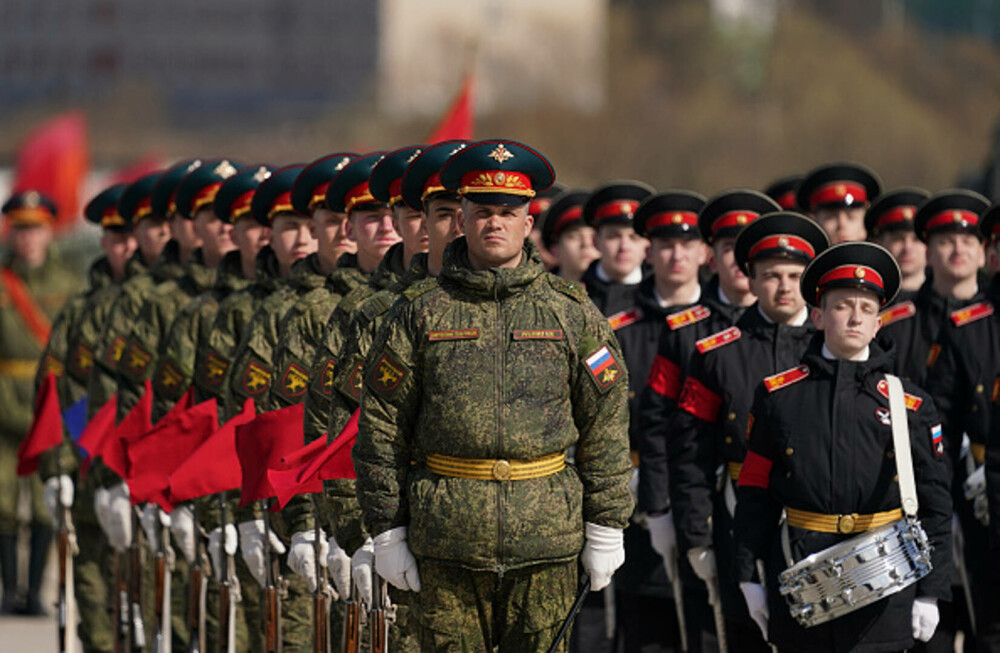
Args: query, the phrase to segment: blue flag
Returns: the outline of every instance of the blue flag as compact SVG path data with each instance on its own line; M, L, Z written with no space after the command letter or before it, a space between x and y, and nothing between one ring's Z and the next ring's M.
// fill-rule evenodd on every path
M86 395L75 403L63 410L62 415L64 425L74 442L78 441L87 424L87 419L88 397Z

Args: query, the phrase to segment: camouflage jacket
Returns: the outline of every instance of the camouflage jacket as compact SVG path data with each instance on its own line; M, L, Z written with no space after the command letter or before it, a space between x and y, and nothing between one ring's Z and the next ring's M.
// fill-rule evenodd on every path
M419 557L494 572L575 558L583 546L584 522L624 529L634 506L626 485L631 473L628 445L627 373L613 331L579 285L547 274L530 239L525 241L522 260L516 268L475 271L469 266L465 238L459 238L447 247L440 279L420 281L406 290L379 332L365 365L358 440L353 452L359 499L367 526L373 534L408 525L410 549ZM515 481L481 480L438 475L426 466L429 455L446 455L464 459L502 459L527 462L576 447L575 462L548 476Z

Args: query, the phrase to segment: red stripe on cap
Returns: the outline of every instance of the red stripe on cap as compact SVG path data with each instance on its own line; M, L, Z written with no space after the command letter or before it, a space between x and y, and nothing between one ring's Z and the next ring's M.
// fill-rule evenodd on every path
M558 235L561 229L565 227L570 222L580 219L582 215L583 210L582 206L575 206L568 209L559 216L553 225L552 230L553 235Z
M497 193L529 197L533 197L535 193L532 187L530 176L516 171L492 170L481 170L467 173L462 176L459 191L462 195L473 193Z
M223 182L214 182L202 188L196 193L192 202L190 213L192 216L200 210L204 206L213 202Z
M145 197L139 201L136 205L133 216L133 223L137 222L146 216L152 213L151 197Z
M640 203L636 200L616 200L601 205L595 208L594 217L595 222L608 218L625 215L630 218Z
M876 221L876 226L882 229L905 222L912 221L915 214L915 206L901 205L887 210L880 215Z
M390 183L389 190L390 199L389 200L389 206L391 207L402 201L402 177L401 177L394 180Z
M654 214L645 222L645 228L647 232L657 227L686 225L693 226L697 226L697 214L692 212L684 211L667 211Z
M952 209L936 214L927 220L925 227L925 232L938 227L954 225L974 227L978 224L979 218L977 214L971 211L959 209Z
M326 181L319 184L314 188L308 208L312 210L318 205L326 202L326 197L329 181Z
M791 249L803 253L811 259L815 257L815 251L812 245L806 240L800 237L789 234L778 234L766 237L760 240L750 248L748 255L748 259L752 260L759 252L772 249Z
M345 213L350 213L353 208L357 205L376 201L369 189L368 181L366 180L352 188L346 193L344 199Z
M782 209L789 210L796 208L796 195L793 189L781 194L774 198L775 201Z
M421 195L421 199L426 199L429 195L447 190L443 185L440 178L440 172L435 172L428 177L424 184L423 190Z
M817 283L818 287L821 291L823 287L834 281L841 280L851 280L868 282L884 289L884 283L880 274L872 268L867 266L850 264L836 267L821 276Z
M731 211L722 215L714 221L711 226L711 230L713 234L717 233L719 230L732 227L741 227L745 225L759 217L758 213L750 211Z
M773 461L755 452L750 451L745 458L739 477L738 484L741 487L756 487L765 489L769 489L771 468L772 470Z
M277 195L273 200L267 215L269 221L271 221L276 214L284 212L290 212L294 210L291 203L290 190L288 190Z
M855 182L847 181L836 181L819 186L809 197L810 208L814 208L818 205L844 202L849 195L852 199L852 203L867 202L867 192L864 186Z
M246 214L250 211L255 189L252 189L237 197L232 204L230 212L230 221L234 222L239 218Z
M535 198L530 202L528 211L530 215L537 216L539 215L551 206L552 202L552 198Z

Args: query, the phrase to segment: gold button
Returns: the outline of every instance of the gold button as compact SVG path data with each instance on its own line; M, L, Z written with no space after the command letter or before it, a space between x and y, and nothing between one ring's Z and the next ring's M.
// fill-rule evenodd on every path
M634 399L635 397L635 392L634 390L630 390L628 393L628 398L630 399Z
M855 521L855 516L849 514L847 515L841 515L838 521L838 532L842 534L848 534L853 532Z
M977 384L975 391L977 393L982 393L984 389L984 386L981 384Z
M730 412L728 415L729 422L730 421L734 421L736 418L736 413L734 412Z
M494 461L492 472L494 478L499 481L506 481L510 479L511 475L511 466L509 461L502 459Z
M894 452L890 450L891 451L887 451L886 456L889 459L893 459L894 457Z
M978 406L974 404L974 405L971 406L971 412L978 412Z
M894 475L893 481L897 483L898 483L898 475Z
M791 478L792 476L792 475L791 471L787 471L789 472L786 472L786 478Z
M792 447L788 447L785 451L786 456L790 456L794 453L794 449Z
M732 438L731 436L727 436L725 439L725 443L728 444L732 444Z

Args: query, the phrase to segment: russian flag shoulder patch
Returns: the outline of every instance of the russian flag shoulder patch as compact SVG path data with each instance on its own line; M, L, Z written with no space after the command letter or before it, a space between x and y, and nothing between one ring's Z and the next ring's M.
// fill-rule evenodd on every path
M622 371L620 366L611 351L605 346L601 346L599 349L585 359L585 364L592 377L597 384L599 388L604 389L609 387L616 383L622 376Z

